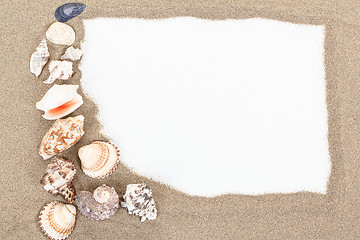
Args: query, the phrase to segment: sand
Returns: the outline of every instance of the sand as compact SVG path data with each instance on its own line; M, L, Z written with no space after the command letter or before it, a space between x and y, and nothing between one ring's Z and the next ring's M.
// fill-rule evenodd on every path
M229 195L213 198L191 197L149 180L158 205L159 214L156 221L141 223L137 217L127 215L126 211L120 211L108 221L95 223L78 214L77 225L69 239L345 239L360 239L360 225L360 180L360 168L358 156L360 141L359 126L360 112L359 105L360 47L359 14L360 6L353 1L287 1L206 1L141 1L127 0L122 2L111 0L107 1L83 1L88 7L81 16L68 22L77 32L76 48L83 34L82 19L98 17L128 17L155 18L181 16L190 16L214 19L260 17L306 24L318 24L326 26L325 47L325 57L329 122L329 144L332 168L326 195L304 192L293 194L272 194L259 196ZM36 81L29 70L29 59L50 24L54 21L53 13L57 6L66 1L2 1L0 7L0 50L1 54L0 117L1 126L0 151L1 194L0 209L2 213L0 239L44 239L37 224L38 213L46 202L63 199L51 195L43 190L39 182L47 163L37 153L38 144L52 123L43 119L40 112L35 109L35 102L39 100L49 87L41 82L47 77L48 70ZM83 174L78 174L74 182L76 190L93 190L99 185L105 183L115 187L120 194L124 193L127 184L144 180L131 172L121 164L119 168L112 176L100 181L88 178ZM79 170L79 162L75 154L79 147L92 141L105 139L99 132L99 124L96 119L97 108L88 98L77 112L86 115L85 135L76 146L61 155L74 160ZM76 72L69 84L78 84L82 73ZM51 45L50 52L61 51L52 58L59 58L64 50Z

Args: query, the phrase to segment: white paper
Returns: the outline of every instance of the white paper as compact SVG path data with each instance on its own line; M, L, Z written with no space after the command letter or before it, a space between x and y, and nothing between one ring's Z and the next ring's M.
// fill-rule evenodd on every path
M324 26L299 25L271 20L258 19L213 21L186 17L158 20L124 19L100 19L84 20L85 40L82 46L84 54L80 68L82 72L81 84L86 94L91 97L99 107L99 118L103 126L103 132L117 144L121 153L121 161L137 173L169 185L174 188L189 194L203 196L214 196L227 193L256 194L275 193L290 193L301 191L325 193L330 169L327 135L327 114L325 97L324 50Z

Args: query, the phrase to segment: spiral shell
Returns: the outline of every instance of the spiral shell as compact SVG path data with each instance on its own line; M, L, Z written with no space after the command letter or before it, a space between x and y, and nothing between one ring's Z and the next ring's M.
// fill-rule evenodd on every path
M107 219L114 214L115 214L119 207L119 197L114 188L104 185L96 188L93 194L87 191L81 191L77 194L75 198L75 202L79 210L84 216L93 220L103 220Z
M45 84L51 84L57 80L59 79L64 80L69 80L73 73L72 64L73 63L65 60L62 61L60 60L52 60L49 65L49 70L50 74L47 80L44 81Z
M91 145L84 146L80 148L78 154L80 159L83 172L90 177L99 179L107 176L111 174L116 168L118 164L119 160L119 152L117 148L112 143L106 142L97 141L90 144Z
M84 121L84 116L80 115L79 116L66 118L67 119L59 119L56 121L45 135L40 145L39 153L43 158L45 160L59 153L68 149L75 144L80 140L84 133L83 129Z
M55 44L66 45L71 45L74 43L75 39L75 33L72 27L64 23L58 22L54 22L48 29L46 32L46 38L50 41Z
M73 162L69 160L61 159L63 158L54 157L48 165L47 168L47 173L42 177L41 182L45 190L53 194L60 194L64 196L68 203L73 203L75 196L75 191L71 183L75 176L76 170Z
M30 64L30 71L37 77L40 75L50 56L45 37L40 43L35 52L31 55Z
M69 236L73 229L75 225L76 215L76 209L74 205L68 204L63 204L65 203L54 201L56 202L51 202L45 205L43 209L40 213L39 220L40 227L46 236L51 239L56 240L61 240L65 239Z
M77 49L72 46L68 48L67 48L65 52L60 58L61 59L69 59L73 61L76 61L80 59L83 54L83 51L81 49Z

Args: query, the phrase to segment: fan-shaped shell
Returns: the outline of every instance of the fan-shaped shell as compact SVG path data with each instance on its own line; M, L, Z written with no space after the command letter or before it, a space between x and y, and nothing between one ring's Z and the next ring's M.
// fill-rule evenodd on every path
M60 22L65 22L78 15L82 13L84 10L86 6L86 5L79 3L67 3L57 8L55 12L55 18Z
M43 116L46 119L51 120L60 118L65 116L73 112L83 104L83 100L81 96L77 93L78 85L58 85L54 84L54 86L50 88L44 96L40 101L36 103L36 108L45 112Z
M84 146L80 148L78 154L80 159L83 172L87 175L93 178L97 178L98 179L103 178L111 174L116 168L118 164L119 160L119 152L117 148L112 143L106 142L97 141L90 144L91 145Z
M45 37L40 43L35 52L31 55L30 64L30 71L37 77L40 75L44 66L47 63L50 56Z
M93 194L87 191L81 191L77 194L75 198L75 202L80 212L86 217L95 220L103 220L107 219L114 214L115 214L119 207L119 197L114 188L104 185L96 188Z
M75 191L71 183L75 176L76 170L73 162L69 160L61 159L63 158L54 157L48 165L47 168L47 173L42 177L41 182L45 190L53 194L60 194L64 196L68 203L73 203L75 196Z
M50 26L46 32L46 38L50 41L55 44L66 45L71 45L74 43L75 39L75 33L73 29L68 25L64 23L59 22L55 22Z
M80 115L79 116L66 118L67 119L58 119L49 130L45 135L40 145L39 153L43 158L45 160L63 151L68 149L75 144L80 140L84 133L83 129L84 121L84 116Z
M75 206L70 204L66 204L56 201L46 204L40 213L39 220L40 227L46 236L51 239L57 240L61 240L65 239L69 236L73 229L75 225L76 215L76 210Z

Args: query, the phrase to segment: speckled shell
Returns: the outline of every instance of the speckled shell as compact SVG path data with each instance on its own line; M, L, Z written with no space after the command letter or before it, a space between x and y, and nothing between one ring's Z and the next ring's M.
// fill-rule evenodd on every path
M31 55L30 64L30 70L37 78L41 73L43 68L49 60L50 55L47 45L45 37L40 43L35 52Z
M95 190L93 194L87 191L81 191L77 194L75 198L75 202L79 210L84 216L93 220L103 220L107 219L114 214L115 214L119 207L119 198L114 188L104 185L99 187Z
M62 5L56 9L55 14L55 18L60 22L65 22L78 15L82 13L84 10L86 6L86 5L79 3L68 3L63 5Z
M54 86L50 88L44 96L40 101L36 103L36 108L40 110L45 111L43 117L48 120L52 120L60 118L65 116L73 112L83 104L83 100L81 96L77 93L78 85L60 85L54 84Z
M84 121L84 116L80 115L79 116L66 118L67 119L58 119L49 130L45 135L40 145L39 153L43 158L45 160L51 157L68 149L75 144L80 140L84 133L83 129Z
M152 192L150 188L144 183L140 184L128 184L125 195L123 196L124 202L121 202L121 206L127 209L129 214L133 214L141 217L141 222L143 222L147 219L152 220L156 219L157 215L157 211L155 202L152 196Z
M65 52L60 58L61 59L69 59L73 61L79 60L83 54L83 51L81 49L77 49L72 46L68 48L67 48Z
M45 84L50 84L54 82L59 79L64 80L69 80L73 73L72 66L72 62L67 61L65 60L61 61L57 60L52 60L49 65L49 70L50 74L47 80L44 81Z
M67 238L71 233L75 225L76 217L76 210L75 206L70 204L66 204L56 201L46 204L40 213L39 219L39 223L40 227L44 233L49 239L58 240L62 240Z
M119 160L119 152L117 148L112 143L106 142L97 141L90 144L91 145L84 146L80 148L78 154L80 159L83 172L90 177L99 179L107 176L111 174L116 168L118 164Z
M63 158L54 157L48 165L47 168L47 173L42 177L41 182L45 190L53 194L62 194L68 203L73 203L75 196L75 191L71 183L75 176L76 170L73 162L69 160L61 159Z
M46 38L51 42L55 44L66 45L71 45L74 43L75 39L75 33L73 29L68 25L64 23L59 22L55 22L50 26L46 32Z

